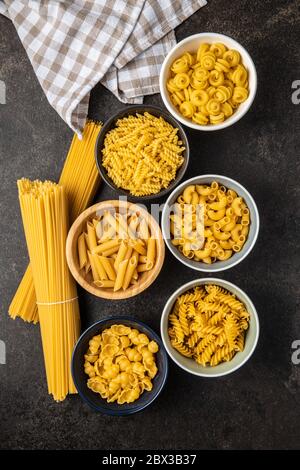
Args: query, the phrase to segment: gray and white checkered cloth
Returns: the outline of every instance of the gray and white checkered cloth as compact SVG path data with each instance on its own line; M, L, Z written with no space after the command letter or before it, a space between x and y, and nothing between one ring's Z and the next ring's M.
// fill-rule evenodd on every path
M158 80L160 68L167 53L176 42L174 28L200 8L206 4L206 0L67 0L60 1L51 0L0 0L0 11L12 20L48 100L69 126L80 135L86 120L91 89L99 82L113 92L124 103L140 103L145 95L159 92Z

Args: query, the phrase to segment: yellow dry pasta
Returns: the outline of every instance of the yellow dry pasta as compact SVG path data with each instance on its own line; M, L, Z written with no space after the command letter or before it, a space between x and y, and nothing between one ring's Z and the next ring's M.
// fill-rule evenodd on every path
M77 217L90 203L93 199L100 183L99 173L95 162L94 151L96 140L102 124L88 120L84 127L82 140L81 141L75 133L58 183L64 187L67 197L70 215L70 222L73 222ZM9 307L9 316L14 319L18 317L22 318L24 321L38 323L38 313L36 301L35 287L33 283L32 271L29 264Z
M23 178L17 181L23 223L36 293L46 374L49 394L57 401L61 401L65 399L68 393L76 393L76 389L73 383L70 366L73 349L80 334L80 326L79 307L76 286L75 282L70 273L67 265L65 249L68 227L68 210L66 193L64 187L48 181L32 181Z
M105 211L87 222L83 232L79 235L77 243L78 251L78 267L86 279L91 280L96 287L110 289L115 292L121 289L125 290L137 282L140 276L154 268L156 262L157 246L157 240L147 221L139 212L128 209L126 213L121 215L117 209L113 213Z
M185 149L177 134L179 131L161 117L156 117L146 112L142 114L131 115L118 120L115 127L106 134L102 156L102 163L108 175L116 186L128 191L135 196L142 196L156 194L170 185L171 181L175 179L177 171L182 165L184 161L183 153Z
M159 345L153 340L150 341L147 335L138 331L139 330L123 325L113 325L95 336L89 341L89 348L84 357L84 372L88 376L87 385L93 392L99 393L101 397L109 402L117 402L118 404L131 403L135 401L146 391L151 391L153 387L152 381L155 377L158 371L155 354L159 351ZM243 343L239 340L239 346Z
M250 316L243 303L236 298L232 293L214 284L209 284L192 289L178 297L172 311L169 316L169 326L168 331L171 344L178 352L184 356L192 358L203 366L215 366L222 362L231 360L235 354L244 349L246 331L249 326Z
M207 44L203 42L195 53L186 52L172 63L170 70L170 76L166 84L172 103L184 117L200 125L211 125L220 124L232 115L241 103L247 99L249 94L248 77L248 72L242 62L240 52L228 48L222 43Z
M193 260L210 264L215 262L228 260L236 252L240 252L247 240L251 222L249 209L243 199L234 191L221 186L217 182L213 182L209 185L188 185L178 197L174 207L174 214L170 214L171 243L186 257Z

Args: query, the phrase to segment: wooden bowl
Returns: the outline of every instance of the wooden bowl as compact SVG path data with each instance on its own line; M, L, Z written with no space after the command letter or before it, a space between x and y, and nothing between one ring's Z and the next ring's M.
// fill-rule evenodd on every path
M160 272L164 261L165 253L165 245L159 225L146 209L136 204L131 203L127 201L111 200L100 202L86 209L75 221L71 227L67 237L66 250L67 263L73 276L82 287L90 293L102 298L114 300L124 299L132 297L140 293L149 287L154 281ZM86 222L102 212L112 208L121 208L133 210L137 212L144 217L151 229L152 233L156 239L156 259L155 264L152 270L141 273L136 284L130 286L125 290L121 290L114 292L112 288L101 288L94 285L91 272L85 273L84 270L79 270L79 263L77 247L78 237L86 228Z

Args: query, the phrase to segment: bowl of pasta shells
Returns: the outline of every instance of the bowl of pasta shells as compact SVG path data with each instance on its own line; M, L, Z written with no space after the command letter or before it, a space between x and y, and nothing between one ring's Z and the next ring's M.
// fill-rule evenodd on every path
M100 202L85 210L74 222L68 234L66 246L66 255L69 268L77 282L86 290L96 296L112 300L126 299L139 294L151 285L159 274L163 264L165 253L165 245L159 225L153 216L143 207L127 201L117 200L110 200Z
M259 336L259 319L255 308L248 295L237 286L225 280L214 278L205 278L188 282L171 295L164 308L161 319L161 336L165 347L170 357L179 367L192 374L204 377L219 377L232 373L244 365L249 359L255 350Z
M184 129L168 112L156 106L144 105L134 105L119 111L104 124L98 136L95 148L95 155L97 167L102 178L107 184L119 194L124 196L133 201L140 201L163 197L173 189L183 177L188 165L189 157L189 145Z
M166 381L168 370L168 361L166 352L159 336L146 324L133 318L121 316L116 316L103 319L90 326L80 337L74 349L71 368L75 386L83 400L93 409L107 414L123 416L132 414L142 410L151 404L158 396L162 390Z
M167 246L173 255L181 262L191 268L199 271L211 273L226 270L240 263L252 250L257 240L260 225L258 209L252 196L240 183L228 177L212 174L196 176L184 182L173 191L165 203L162 215L162 232Z
M171 114L182 123L189 127L204 131L211 131L225 128L235 123L245 115L251 106L255 96L257 87L257 78L256 69L252 59L244 47L235 40L223 34L211 33L200 33L191 36L181 41L169 52L162 66L160 76L160 92L165 105Z

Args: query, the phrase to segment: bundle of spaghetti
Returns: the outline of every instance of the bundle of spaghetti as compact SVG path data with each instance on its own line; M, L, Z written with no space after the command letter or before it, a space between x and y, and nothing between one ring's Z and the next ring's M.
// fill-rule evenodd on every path
M94 154L95 145L97 136L101 127L100 123L92 121L88 121L84 129L82 141L75 133L61 175L59 184L63 185L68 199L68 203L70 218L70 222L73 222L80 213L90 204L96 193L100 182L99 174L96 166ZM21 317L24 321L38 323L38 313L36 303L36 296L32 276L31 267L29 265L9 307L9 314L12 318Z
M21 179L18 183L20 206L35 288L36 293L46 372L49 394L52 394L56 401L64 400L68 393L76 393L70 370L71 355L80 331L80 318L76 284L69 271L66 260L65 247L68 228L68 217L66 195L63 187L49 181L44 182Z

